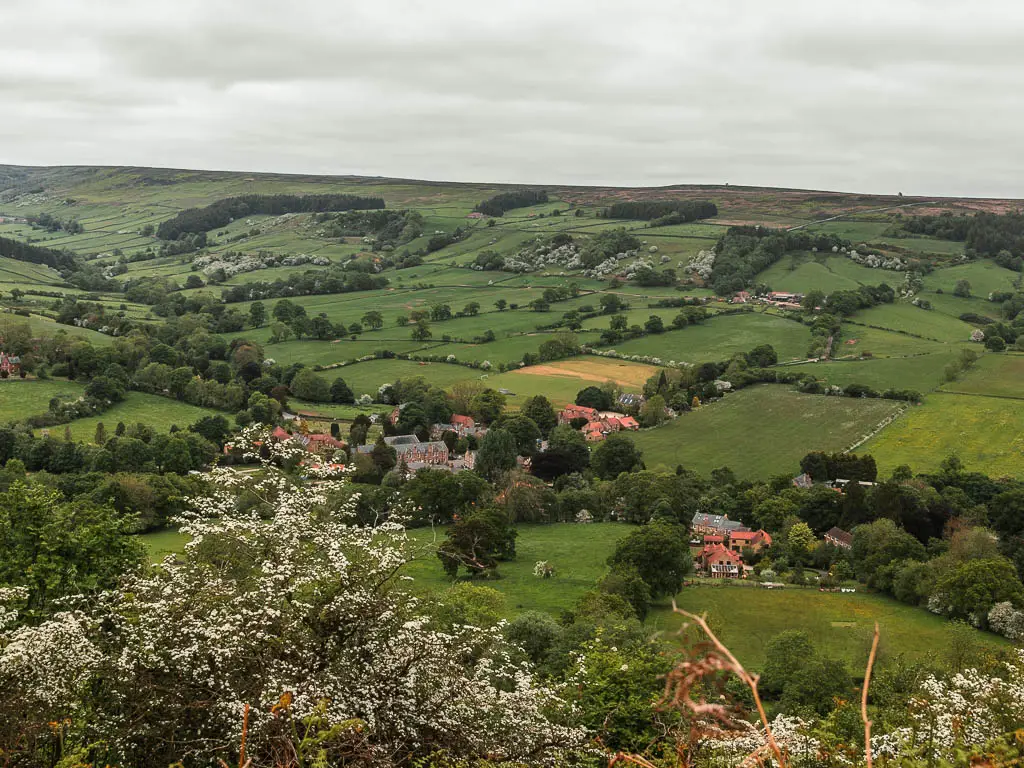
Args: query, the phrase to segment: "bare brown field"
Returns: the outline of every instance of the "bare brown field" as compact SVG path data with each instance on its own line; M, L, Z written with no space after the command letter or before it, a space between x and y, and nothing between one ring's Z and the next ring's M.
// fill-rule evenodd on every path
M569 378L600 383L611 381L624 386L641 387L647 379L658 371L658 367L615 360L569 360L549 364L532 366L512 371L516 375L547 376Z

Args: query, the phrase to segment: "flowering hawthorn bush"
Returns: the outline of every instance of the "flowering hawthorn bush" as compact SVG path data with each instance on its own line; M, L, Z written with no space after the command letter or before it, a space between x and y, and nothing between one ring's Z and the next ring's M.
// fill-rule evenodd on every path
M275 466L309 458L294 446L274 446L263 438L264 471L255 476L220 468L212 474L212 494L192 501L192 511L181 527L192 539L180 561L173 556L90 605L81 605L44 623L0 635L0 725L0 755L20 748L25 764L42 764L41 751L55 748L54 723L68 723L59 730L63 748L82 747L81 761L129 765L166 765L180 759L206 765L236 754L244 709L249 704L247 754L254 766L293 764L281 756L294 753L297 739L286 721L318 732L318 750L325 759L346 755L345 765L397 765L441 749L459 757L542 763L582 740L582 731L559 723L568 711L558 691L538 685L526 667L513 661L498 629L436 628L417 600L399 589L395 577L404 562L404 532L396 517L373 528L355 524L355 499L338 506L330 501L347 479L329 470L302 470L314 479L300 486Z

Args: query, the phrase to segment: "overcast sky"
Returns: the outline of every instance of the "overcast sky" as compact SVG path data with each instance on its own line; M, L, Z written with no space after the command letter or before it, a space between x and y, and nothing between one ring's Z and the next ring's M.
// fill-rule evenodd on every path
M1024 3L1017 2L716 0L712 2L636 0L314 1L1 0L0 10L0 163L142 165L235 170L381 175L444 180L635 185L727 183L895 193L1024 197Z

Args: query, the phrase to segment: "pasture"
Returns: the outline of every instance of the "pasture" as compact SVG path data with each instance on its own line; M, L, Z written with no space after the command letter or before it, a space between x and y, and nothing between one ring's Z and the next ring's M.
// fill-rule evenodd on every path
M64 400L76 400L84 394L84 386L74 381L52 379L48 380L10 378L0 380L0 425L21 420L31 416L46 413L49 409L49 401L55 397Z
M726 396L722 400L701 407L659 427L640 431L634 435L634 443L643 451L647 467L672 470L678 465L705 475L713 469L728 466L742 479L763 479L780 474L799 474L799 460L810 451L843 451L899 409L899 404L884 400L819 396L801 394L781 385L756 385Z
M904 301L892 304L883 304L857 312L852 318L854 322L885 329L908 333L928 339L946 342L969 342L973 327L955 317L940 312L925 310Z
M112 436L118 423L123 422L126 426L140 422L152 427L159 433L166 433L173 424L183 430L205 416L212 415L223 415L231 421L231 415L159 396L134 391L126 393L123 401L115 405L100 415L75 420L69 423L73 440L81 442L93 442L97 423L103 422L108 436ZM63 434L64 424L50 429L53 435Z
M1007 352L996 354L987 353L980 358L973 369L969 371L958 380L943 384L941 390L951 392L1013 398L1024 400L1024 354Z
M806 359L811 337L809 329L798 322L761 311L712 317L701 324L634 339L615 345L614 350L622 354L656 356L663 360L694 363L726 360L736 353L745 353L762 344L769 344L775 349L780 361Z
M854 675L862 674L870 648L875 621L880 628L879 661L881 665L901 654L914 661L942 663L941 652L949 643L949 621L920 608L909 606L882 595L859 591L855 593L822 593L813 588L790 587L770 591L747 583L703 580L699 586L685 587L675 598L680 608L699 614L706 613L716 633L744 665L756 670L762 667L767 644L776 634L794 629L806 632L818 650L828 656L844 660ZM672 613L668 606L653 609L648 623L666 632L674 631L681 625L681 617ZM1009 644L996 634L978 632L975 636L981 647L990 650L1006 648Z
M880 474L887 474L900 465L906 464L916 471L928 471L937 469L942 460L951 455L957 455L968 470L999 476L1024 477L1024 400L935 392L929 395L923 405L913 408L859 449L876 457Z

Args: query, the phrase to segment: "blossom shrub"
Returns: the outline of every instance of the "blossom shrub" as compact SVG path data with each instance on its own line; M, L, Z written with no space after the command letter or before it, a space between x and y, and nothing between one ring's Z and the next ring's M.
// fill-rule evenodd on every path
M306 462L311 457L293 444L276 445L250 429L239 443L264 451L263 472L253 475L219 469L212 472L210 495L193 500L181 530L192 538L183 555L134 576L96 602L0 637L0 753L21 751L21 765L42 765L58 742L48 723L71 723L59 736L64 750L82 749L81 763L164 766L178 760L212 763L214 756L236 752L243 713L249 705L247 754L254 766L275 765L283 749L294 749L289 730L281 727L284 710L293 723L313 723L335 751L350 755L345 765L397 765L438 750L463 758L488 756L537 764L582 741L583 731L566 723L567 707L557 689L538 684L496 627L438 627L420 601L401 590L396 575L406 559L405 536L398 510L375 528L357 524L355 498L334 502L348 481L343 472L302 468L313 480L302 485L277 467Z

